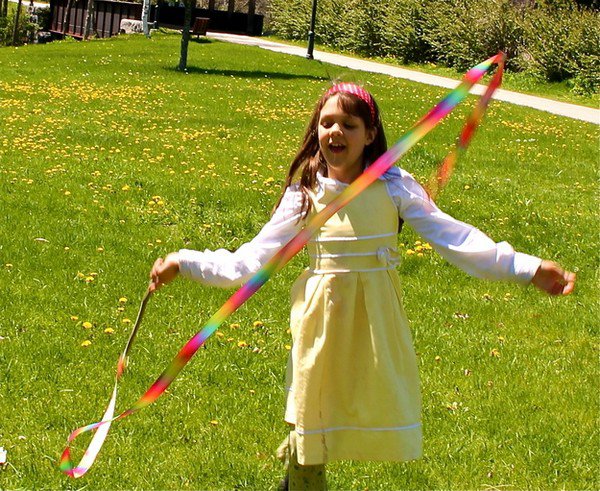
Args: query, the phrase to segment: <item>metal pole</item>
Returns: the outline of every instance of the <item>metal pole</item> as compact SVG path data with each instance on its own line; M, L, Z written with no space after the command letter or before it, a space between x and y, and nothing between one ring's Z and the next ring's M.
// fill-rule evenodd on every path
M311 16L310 29L308 35L308 50L306 56L307 59L314 59L313 52L314 48L315 32L315 26L317 7L317 0L313 0L312 7L312 12Z

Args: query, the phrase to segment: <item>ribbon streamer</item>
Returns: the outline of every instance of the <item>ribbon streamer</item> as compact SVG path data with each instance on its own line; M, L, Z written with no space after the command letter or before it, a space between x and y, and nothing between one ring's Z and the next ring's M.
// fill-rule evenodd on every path
M492 95L501 82L505 56L502 52L468 70L459 86L452 91L422 118L386 152L372 164L350 185L307 223L305 227L276 254L246 283L229 298L225 303L183 347L159 377L131 408L114 417L118 381L122 375L126 365L127 354L134 339L151 292L147 291L141 304L137 319L127 344L118 362L115 384L109 404L101 421L76 429L69 435L67 445L61 456L59 467L64 473L75 478L83 476L93 464L112 422L132 414L149 405L159 398L197 351L228 317L256 292L299 251L303 248L313 234L331 217L382 175L414 145L429 132L466 97L472 87L495 64L499 65L497 72L467 121L455 147L441 164L436 175L429 184L428 191L433 197L446 184L454 167L458 155L465 150L482 118ZM70 457L70 444L77 436L90 431L96 432L78 465L74 467Z

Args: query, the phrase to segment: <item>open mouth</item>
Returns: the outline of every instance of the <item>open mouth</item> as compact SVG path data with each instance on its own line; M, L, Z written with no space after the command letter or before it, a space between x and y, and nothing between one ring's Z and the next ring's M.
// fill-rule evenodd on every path
M335 154L340 153L345 149L345 145L339 144L335 144L331 143L333 144L329 144L329 148L332 153Z

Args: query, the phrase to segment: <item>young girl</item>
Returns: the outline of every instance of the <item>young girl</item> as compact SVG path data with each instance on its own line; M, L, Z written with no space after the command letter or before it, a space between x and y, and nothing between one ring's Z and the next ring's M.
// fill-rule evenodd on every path
M509 280L525 285L531 283L552 295L565 295L573 291L575 276L554 263L514 251L507 242L496 243L474 227L461 222L440 211L420 185L405 171L395 166L332 217L307 244L311 264L292 286L291 326L293 345L287 371L288 392L285 419L294 428L281 448L289 461L286 484L291 489L325 489L324 463L340 459L402 461L417 459L422 452L421 405L417 364L407 320L402 306L400 283L396 268L398 262L397 235L402 220L412 227L446 259L473 276L495 280ZM179 274L207 285L230 287L245 282L304 226L307 220L320 211L387 149L377 104L369 93L357 85L343 83L333 86L318 101L300 149L289 170L285 190L271 218L254 239L232 252L222 249L202 252L183 249L155 262L151 272L152 290L173 280Z

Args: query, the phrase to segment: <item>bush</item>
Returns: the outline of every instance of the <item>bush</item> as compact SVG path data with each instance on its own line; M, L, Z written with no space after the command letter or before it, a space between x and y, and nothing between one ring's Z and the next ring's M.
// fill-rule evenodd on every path
M583 93L598 92L600 80L600 23L597 11L580 7L572 0L434 0L319 0L316 33L316 41L339 50L355 52L369 56L395 57L403 62L436 62L463 70L500 51L507 53L507 70L525 71L547 81L569 80L574 91ZM271 27L274 33L290 39L307 39L312 0L271 0Z
M518 18L523 15L523 8L515 6L512 0L467 0L455 1L447 0L429 1L425 3L423 33L424 42L430 46L431 52L436 61L461 70L466 69L501 50L508 55L507 68L515 68L523 38L523 31Z
M16 9L11 13L9 9L9 14L5 17L0 17L0 44L5 46L13 44L13 39L14 27L16 19ZM23 9L19 17L16 40L16 44L19 45L26 43L28 40L28 34L36 29L36 25L30 22L28 13Z
M576 92L597 92L600 76L600 24L598 20L598 14L592 11L575 8L561 9L534 9L529 11L525 23L524 55L521 68L539 77L549 81L560 81L570 79Z

